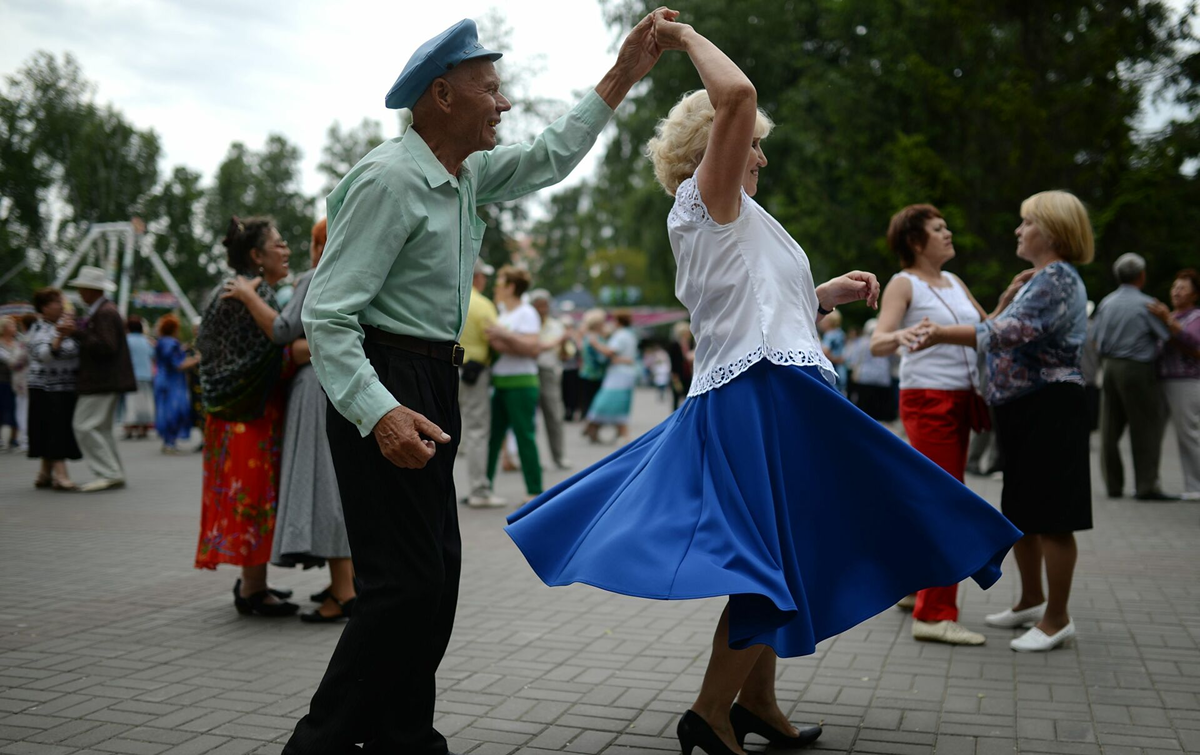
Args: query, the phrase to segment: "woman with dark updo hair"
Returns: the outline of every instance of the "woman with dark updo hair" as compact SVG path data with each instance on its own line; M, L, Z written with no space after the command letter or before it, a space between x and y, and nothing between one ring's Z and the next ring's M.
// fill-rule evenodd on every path
M196 559L197 568L215 569L220 562L241 566L243 575L234 586L234 603L239 613L274 617L293 615L299 607L284 600L289 594L268 590L266 576L273 538L278 491L285 380L291 375L293 360L308 363L306 343L298 342L290 349L276 345L265 336L244 304L232 298L215 297L206 309L197 339L203 400L207 415L204 433L204 459L201 532ZM278 311L273 286L287 276L290 251L270 217L254 217L243 220L233 217L224 241L230 267L235 274L252 279L260 298Z
M321 607L300 617L303 622L328 623L348 618L356 601L351 555L333 463L326 434L327 400L316 374L309 365L297 368L289 391L282 444L279 504L277 511L272 563L279 566L317 566L329 562L331 585L310 597ZM240 301L249 311L262 332L277 345L284 345L304 337L301 312L312 275L320 260L327 238L327 221L323 219L312 228L311 269L295 279L293 296L281 312L272 308L257 294L253 281L239 276L227 282L222 296Z

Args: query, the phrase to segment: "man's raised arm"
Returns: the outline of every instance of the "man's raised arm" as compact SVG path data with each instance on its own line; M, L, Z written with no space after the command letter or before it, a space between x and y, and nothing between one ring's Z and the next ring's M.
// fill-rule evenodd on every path
M477 205L515 199L559 182L567 176L589 151L614 112L632 87L652 69L663 52L654 38L654 22L657 15L672 21L679 13L659 7L641 20L624 40L614 65L596 86L567 114L548 127L530 143L498 147L489 151L476 153L466 160L478 177Z

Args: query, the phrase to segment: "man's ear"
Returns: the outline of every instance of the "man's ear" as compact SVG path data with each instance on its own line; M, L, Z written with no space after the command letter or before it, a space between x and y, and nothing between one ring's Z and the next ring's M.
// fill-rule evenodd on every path
M435 79L430 86L429 92L432 102L437 109L444 112L449 112L453 96L453 87L446 78L440 77Z

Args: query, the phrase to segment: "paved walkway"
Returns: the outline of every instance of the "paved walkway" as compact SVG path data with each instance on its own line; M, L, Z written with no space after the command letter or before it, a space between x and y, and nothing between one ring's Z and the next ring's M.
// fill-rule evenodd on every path
M32 490L33 463L7 454L0 461L0 754L119 753L154 755L277 755L319 680L341 628L238 616L230 604L235 569L201 573L191 567L197 536L200 456L162 457L154 441L121 443L132 481L128 489L87 496ZM982 649L914 643L906 614L892 610L822 645L813 657L780 662L779 695L797 720L826 726L814 751L833 753L1156 755L1200 750L1200 504L1146 504L1095 499L1096 530L1082 534L1073 610L1080 636L1073 646L1045 655L1017 655L1006 647L1014 632L983 627L983 613L1004 607L1013 597L1015 567L987 594L968 582L962 591L963 622L989 636ZM620 597L582 586L550 590L540 585L501 530L504 511L462 510L465 561L462 596L454 638L439 678L439 726L457 752L485 755L558 752L623 754L677 752L673 726L698 689L720 601L654 602ZM306 594L325 586L323 573L276 570L272 581ZM636 397L640 432L665 416L665 407L648 391ZM1166 489L1179 490L1178 461L1169 438L1163 471ZM580 465L608 450L586 446L571 428L571 457ZM970 484L989 500L998 501L1000 483L976 478ZM519 474L502 479L499 492L519 500ZM74 465L76 480L87 480L85 468Z

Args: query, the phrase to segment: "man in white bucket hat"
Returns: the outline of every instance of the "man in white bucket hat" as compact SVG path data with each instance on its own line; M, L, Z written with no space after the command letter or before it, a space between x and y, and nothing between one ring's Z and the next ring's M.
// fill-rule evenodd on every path
M80 365L77 382L78 399L73 419L73 428L80 450L96 478L80 487L80 492L93 492L124 486L125 476L113 431L114 413L121 394L137 389L125 333L124 321L117 307L106 295L117 289L103 268L84 265L68 284L76 289L88 309L80 320L67 323L80 347Z

